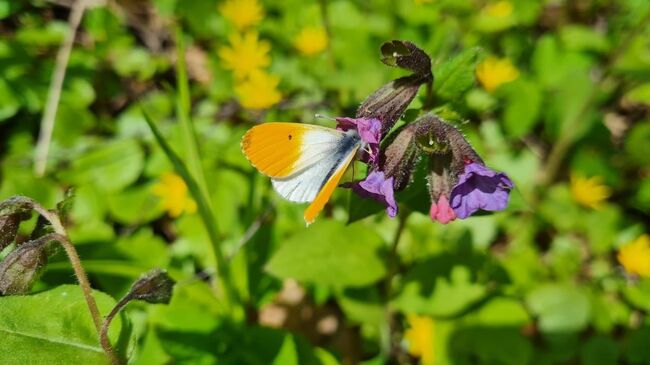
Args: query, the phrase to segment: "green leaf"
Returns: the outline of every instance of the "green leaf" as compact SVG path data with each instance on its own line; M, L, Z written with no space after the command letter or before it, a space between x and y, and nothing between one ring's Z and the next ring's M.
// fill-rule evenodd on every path
M565 284L545 284L535 289L528 294L526 298L526 302L531 311L539 317L539 326L542 332L547 333L559 333L576 332L582 330L587 324L590 317L590 304L587 296L581 289Z
M650 279L643 279L637 283L628 285L623 288L622 292L625 298L629 301L632 306L646 311L650 311Z
M650 327L644 327L630 332L624 342L624 349L623 354L630 364L643 364L647 365L650 364L650 346L647 345L650 343Z
M151 185L143 185L129 188L125 190L105 197L110 214L117 222L129 224L142 224L150 221L162 214L163 210L158 198L152 194Z
M458 98L474 84L475 76L475 70L479 52L478 48L473 48L464 51L442 64L436 72L434 68L434 88L437 94L443 98L449 100L453 100Z
M616 343L611 338L603 336L597 336L589 339L582 347L580 355L582 364L587 365L614 365L619 363L618 359L619 353Z
M488 289L482 284L477 282L470 263L460 264L462 258L444 254L421 262L413 266L404 279L404 285L399 295L394 302L395 307L407 313L422 313L437 316L452 316L457 315L485 297Z
M80 288L73 285L65 285L33 295L5 297L0 297L0 363L25 364L29 363L38 364L45 363L54 364L78 363L93 364L105 364L109 362L99 343L96 331ZM122 331L122 318L117 316L108 334L112 344L129 343L130 331ZM93 294L101 312L105 315L114 307L115 301L106 294L94 290ZM124 355L123 349L118 349Z
M542 92L536 84L523 78L518 79L503 86L506 94L507 102L505 106L504 119L505 129L509 135L515 138L522 137L531 131L538 120L542 101Z
M627 101L635 103L646 104L646 105L650 104L650 83L645 83L637 86L625 93L624 97Z
M16 114L20 107L20 102L15 96L15 94L8 83L2 78L0 78L0 100L2 100L2 103L0 103L0 122L11 117ZM0 6L2 5L0 2Z
M321 221L299 232L283 243L265 267L272 275L282 278L291 278L310 283L340 287L353 287L367 285L377 281L385 275L386 269L379 253L383 245L382 239L371 228L359 223L346 226L336 221Z
M650 121L645 121L636 124L628 134L625 143L625 149L631 160L642 166L650 166L648 158L650 155Z
M134 182L139 176L144 165L144 154L139 144L134 139L126 139L107 143L73 160L69 169L62 172L60 176L74 185L91 184L95 185L98 189L109 192L120 190Z

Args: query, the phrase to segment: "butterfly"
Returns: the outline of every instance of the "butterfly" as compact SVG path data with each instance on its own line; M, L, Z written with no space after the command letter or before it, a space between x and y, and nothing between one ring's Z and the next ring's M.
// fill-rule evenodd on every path
M268 122L253 127L246 132L241 141L242 151L251 164L261 173L271 178L272 186L279 195L292 202L311 203L304 212L304 219L308 225L312 223L327 203L345 172L364 143L357 129L342 130L307 124L278 122Z

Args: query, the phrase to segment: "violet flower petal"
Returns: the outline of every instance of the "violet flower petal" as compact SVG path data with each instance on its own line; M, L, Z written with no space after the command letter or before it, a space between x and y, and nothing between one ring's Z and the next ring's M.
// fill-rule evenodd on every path
M392 177L386 179L383 171L373 171L364 180L343 186L350 187L360 196L364 198L369 198L379 202L385 205L387 214L392 218L396 216L398 209L394 196L394 192L393 188L394 178Z
M463 219L473 214L480 209L488 211L496 211L505 209L508 203L510 190L513 188L513 184L506 174L494 171L478 163L465 164L465 170L459 177L459 181L453 188L450 195L451 199L451 206L457 217Z

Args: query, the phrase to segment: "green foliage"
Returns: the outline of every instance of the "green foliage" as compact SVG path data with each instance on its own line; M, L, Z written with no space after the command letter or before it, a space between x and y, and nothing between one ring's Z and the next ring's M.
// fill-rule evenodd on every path
M62 221L89 277L102 316L106 316L142 274L158 267L170 275L143 287L164 289L159 297L139 292L141 298L170 304L129 303L110 327L109 340L127 364L348 364L418 363L415 341L433 352L433 364L650 364L650 279L642 268L650 259L650 251L630 251L630 243L650 232L650 6L647 0L552 1L518 0L468 2L451 0L357 1L259 0L260 17L240 29L226 13L229 0L187 1L174 0L118 1L107 6L94 2L84 13L67 66L44 177L33 173L33 159L58 51L68 30L69 2L0 0L0 201L23 194L51 209L66 198ZM284 201L242 155L240 141L247 128L270 120L335 126L330 120L314 118L314 114L352 117L358 115L391 114L382 149L401 129L431 111L455 125L490 168L507 173L515 184L507 210L443 224L431 221L427 158L403 158L415 167L403 190L396 192L400 215L390 220L383 205L339 187L315 223L305 228L302 204ZM11 288L0 299L0 364L107 363L85 300L64 251L48 246L47 252L31 250L51 228L26 206L16 210L0 208L0 283ZM281 102L256 111L243 108L242 84L219 54L234 35L254 32L269 45L268 62L260 71L278 77ZM296 39L305 28L323 29L329 42L312 54L302 52ZM420 333L421 342L409 337L416 315L433 318L433 328ZM357 161L340 182L364 179L368 169ZM596 176L604 191L579 183ZM481 68L489 58L510 70ZM253 87L250 97L263 100L263 87Z
M0 346L0 351L8 363L62 363L71 362L103 364L108 362L98 342L96 332L80 288L72 285L62 285L50 290L29 296L18 296L2 298L2 305L0 309L0 330L3 340ZM131 342L129 325L123 322L123 318L117 317L109 334L112 343L122 345L121 351ZM106 294L95 291L94 295L102 313L107 314L115 304L114 300Z

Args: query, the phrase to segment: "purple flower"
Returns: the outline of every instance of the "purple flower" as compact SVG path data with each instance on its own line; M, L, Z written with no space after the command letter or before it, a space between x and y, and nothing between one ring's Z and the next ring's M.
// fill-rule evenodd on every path
M396 216L398 209L394 196L394 189L393 185L394 181L393 177L386 179L383 171L372 171L366 178L365 180L347 184L343 184L343 186L352 188L355 193L364 198L369 198L379 202L385 205L387 214L392 218Z
M457 183L453 188L450 195L451 201L451 206L457 217L463 219L473 214L480 209L490 211L496 211L505 209L508 203L509 193L514 186L512 182L506 174L494 171L479 163L473 162L464 165L464 170L460 175Z
M357 130L361 139L369 148L368 152L369 156L368 160L374 164L378 156L379 150L379 143L381 139L381 134L382 124L380 120L375 118L356 118L340 117L335 119L338 122L337 129L344 131L355 129Z

